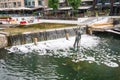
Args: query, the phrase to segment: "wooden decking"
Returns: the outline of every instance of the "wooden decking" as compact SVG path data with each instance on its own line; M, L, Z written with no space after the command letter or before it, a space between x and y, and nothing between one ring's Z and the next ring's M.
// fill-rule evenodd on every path
M90 26L88 27L92 29L92 31L103 31L107 30L112 29L114 28L112 23L99 23L97 24L88 25Z
M120 31L114 30L118 28L120 29L120 25L117 25L117 28L115 24L114 26L112 23L98 23L100 24L95 24L89 25L90 34L93 32L99 31L100 32L107 32L116 34L120 35Z

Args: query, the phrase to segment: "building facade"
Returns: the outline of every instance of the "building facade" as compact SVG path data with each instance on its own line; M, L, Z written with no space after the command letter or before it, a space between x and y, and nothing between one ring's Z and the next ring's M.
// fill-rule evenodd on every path
M110 15L120 15L120 0L93 0L97 3L95 3L98 10L103 10L110 9Z
M13 8L24 7L24 0L0 0L0 8Z
M87 11L88 10L93 10L98 9L100 12L103 8L104 9L108 8L112 10L112 13L115 13L116 16L116 12L119 16L120 12L120 0L81 0L80 7L78 8L80 13L82 12L83 13ZM0 0L0 11L5 10L4 8L8 8L6 9L9 10L9 8L17 8L15 9L22 7L33 8L35 8L31 10L33 10L35 9L38 10L36 9L40 10L44 10L40 12L42 12L46 10L46 7L48 11L49 9L48 4L48 0ZM68 0L59 0L59 6L58 10L63 11L70 11L72 8L69 4ZM113 1L113 9L112 9L111 5L112 7L111 1ZM41 9L38 9L39 7ZM30 10L32 9L28 9ZM51 8L50 10L52 10Z
M25 6L28 7L33 7L31 8L39 7L43 7L45 4L45 0L25 0Z
M26 7L30 8L43 7L47 7L48 0L0 0L0 8L13 8Z
M91 8L92 5L93 7L93 0L81 0L80 6L81 7L77 9L86 9ZM69 4L68 0L59 0L59 8L69 7L71 7ZM66 8L66 9L67 9L68 8Z

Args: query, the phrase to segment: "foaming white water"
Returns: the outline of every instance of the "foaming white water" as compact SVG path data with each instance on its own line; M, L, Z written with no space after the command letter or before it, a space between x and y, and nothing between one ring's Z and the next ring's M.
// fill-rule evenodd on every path
M95 57L89 56L85 57L79 57L78 59L74 59L71 61L75 62L84 61L88 61L89 63L93 63L94 62L98 64L98 65L103 64L110 67L119 67L119 65L111 60L112 58L111 59L107 59L107 56L105 61L104 58L101 62L101 60L96 60Z
M39 42L38 43L37 45L33 45L35 44L33 43L22 45L20 45L14 46L9 49L7 49L11 52L21 52L25 53L32 52L34 50L45 50L46 49L51 50L55 50L64 49L62 50L69 49L71 46L72 48L75 40L75 37L70 37L69 40L66 40L66 38L57 39L55 40L51 40ZM89 48L95 47L99 42L99 39L97 37L93 36L86 35L82 35L81 41L80 44L82 47Z
M76 50L74 53L74 49L72 52L69 52L71 47L72 48L73 48L74 40L75 42L75 37L70 37L69 40L66 40L66 38L57 39L55 40L51 40L39 42L38 43L37 45L33 45L35 44L33 43L22 45L14 46L9 49L7 49L11 52L20 53L20 54L22 53L23 54L31 52L36 52L40 55L57 55L57 57L71 57L71 55L77 54ZM109 54L106 54L105 50L101 49L102 50L96 49L97 52L95 52L91 53L95 55L92 56L88 55L84 52L81 52L82 48L86 49L87 50L91 49L94 50L99 44L101 42L99 37L87 35L82 35L80 45L81 45L79 55L78 57L76 56L78 58L77 60L73 59L74 62L83 61L89 61L89 63L94 62L96 62L98 64L104 64L110 67L116 67L120 66L116 63L111 61L115 59L114 55L113 57L108 55ZM96 54L98 55L96 59L95 53ZM48 53L50 52L53 54Z

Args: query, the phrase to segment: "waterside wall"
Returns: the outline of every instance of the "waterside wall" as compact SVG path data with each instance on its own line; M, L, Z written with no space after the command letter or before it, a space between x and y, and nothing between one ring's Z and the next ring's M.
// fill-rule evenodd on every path
M54 30L50 30L38 32L31 33L33 32L27 32L22 34L12 35L8 35L0 36L0 42L1 40L0 44L0 48L2 48L10 46L21 45L31 43L35 43L36 44L38 42L43 41L56 39L61 38L66 38L68 40L70 36L75 36L76 35L76 31L78 30L77 26L76 28L72 28L62 29Z

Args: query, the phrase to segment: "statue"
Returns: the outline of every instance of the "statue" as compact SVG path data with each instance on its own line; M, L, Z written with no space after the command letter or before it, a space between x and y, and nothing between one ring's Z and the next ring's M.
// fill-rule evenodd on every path
M75 50L76 46L78 50L79 47L79 45L81 38L81 34L82 34L81 30L77 30L79 31L76 31L76 35L74 45L73 45Z

